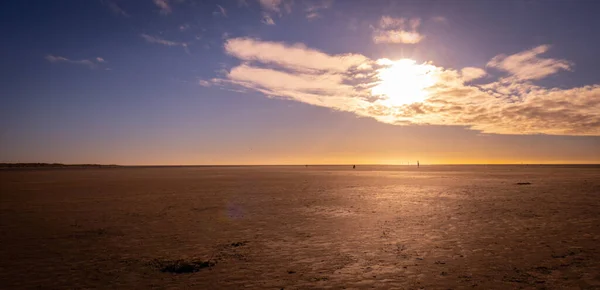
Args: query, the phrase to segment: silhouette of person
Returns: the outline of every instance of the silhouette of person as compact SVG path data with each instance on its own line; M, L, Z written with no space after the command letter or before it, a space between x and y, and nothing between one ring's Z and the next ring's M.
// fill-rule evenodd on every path
M417 161L417 166L420 167L419 161Z
M357 168L356 167L356 165L353 165L353 169Z

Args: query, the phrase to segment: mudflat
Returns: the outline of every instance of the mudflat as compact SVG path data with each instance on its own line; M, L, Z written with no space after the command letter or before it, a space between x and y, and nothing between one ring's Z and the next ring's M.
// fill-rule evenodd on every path
M309 289L313 288L354 289L378 288L383 289L600 289L600 167L589 166L358 166L355 170L350 166L284 167L146 167L0 170L0 288L84 288Z

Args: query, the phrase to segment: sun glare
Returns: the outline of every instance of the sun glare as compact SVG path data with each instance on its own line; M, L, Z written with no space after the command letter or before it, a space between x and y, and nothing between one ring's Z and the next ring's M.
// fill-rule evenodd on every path
M423 101L428 98L428 93L427 89L435 84L437 80L435 73L436 67L430 64L417 64L414 60L408 59L402 59L394 61L387 59L381 59L376 62L384 67L377 70L378 83L371 90L371 95L382 97L382 102L390 106L399 106Z

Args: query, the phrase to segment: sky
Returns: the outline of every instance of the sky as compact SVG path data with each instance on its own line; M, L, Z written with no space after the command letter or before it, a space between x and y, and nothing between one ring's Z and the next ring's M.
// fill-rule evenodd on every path
M233 0L229 1L189 0L11 0L0 3L0 28L3 38L0 48L0 162L44 162L140 165L258 164L402 164L419 162L425 164L560 163L600 163L600 38L596 37L600 28L600 1L495 1L433 1Z

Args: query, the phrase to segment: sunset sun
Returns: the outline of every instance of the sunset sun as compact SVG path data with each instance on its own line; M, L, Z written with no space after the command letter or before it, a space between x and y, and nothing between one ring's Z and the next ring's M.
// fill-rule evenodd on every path
M386 59L381 59L376 62L384 67L377 71L378 84L371 89L372 95L381 97L386 105L391 106L398 106L425 101L429 94L427 89L434 85L437 81L435 74L437 68L429 64L417 64L416 61L409 59L392 60Z

